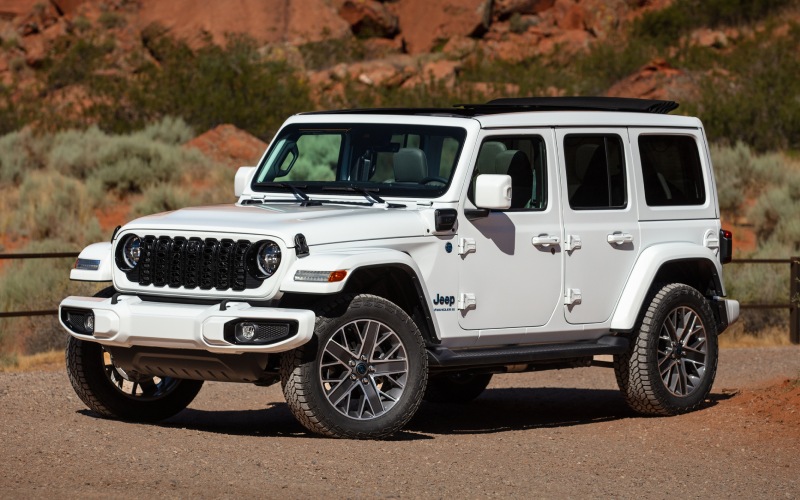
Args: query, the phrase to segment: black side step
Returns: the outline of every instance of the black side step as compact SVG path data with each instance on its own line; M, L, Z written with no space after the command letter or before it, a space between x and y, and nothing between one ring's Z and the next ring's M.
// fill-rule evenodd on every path
M433 369L461 367L495 366L499 365L518 364L604 355L622 354L628 350L629 342L627 338L612 336L604 336L595 341L589 342L536 345L521 346L519 347L507 346L492 348L467 349L454 351L441 347L428 348L429 367Z

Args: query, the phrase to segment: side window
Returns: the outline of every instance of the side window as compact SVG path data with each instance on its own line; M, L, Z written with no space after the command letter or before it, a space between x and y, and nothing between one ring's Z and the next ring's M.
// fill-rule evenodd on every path
M512 176L512 194L511 209L526 210L542 210L547 207L546 152L544 141L540 136L494 136L484 140L481 146L473 173L472 182L468 192L468 198L474 203L474 189L477 176L481 174L499 174Z
M564 137L564 149L570 208L577 210L606 209L621 209L627 207L627 194L623 147L621 138L614 134L575 134Z
M690 136L666 135L641 135L638 140L641 159L646 202L648 206L700 205L705 204L705 189L697 144L694 138Z

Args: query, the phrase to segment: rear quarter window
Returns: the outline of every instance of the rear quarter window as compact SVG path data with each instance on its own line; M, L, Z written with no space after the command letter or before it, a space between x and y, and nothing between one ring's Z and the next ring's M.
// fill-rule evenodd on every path
M671 206L704 205L706 198L702 167L695 137L674 135L641 135L638 139L647 206Z

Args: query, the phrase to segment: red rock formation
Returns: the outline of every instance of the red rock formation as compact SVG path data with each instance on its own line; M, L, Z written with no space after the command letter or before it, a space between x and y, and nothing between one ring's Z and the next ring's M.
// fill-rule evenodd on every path
M440 42L445 42L453 36L477 36L482 34L488 29L491 19L490 0L404 0L399 2L387 4L395 12L399 19L400 31L408 53L417 54L430 51Z
M247 132L229 124L225 124L217 127L187 142L184 147L198 149L207 157L221 164L235 168L242 166L255 166L268 145Z
M141 0L140 21L142 26L155 22L167 27L173 35L196 43L209 34L216 43L224 42L226 33L245 33L262 43L287 41L294 44L340 38L350 35L350 27L325 0L234 0L198 3L194 0Z

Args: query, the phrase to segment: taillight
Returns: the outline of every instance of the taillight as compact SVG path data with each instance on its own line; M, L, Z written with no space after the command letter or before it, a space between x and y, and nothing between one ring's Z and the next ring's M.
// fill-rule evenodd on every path
M720 233L720 260L722 264L728 263L732 260L733 244L733 236L732 232L721 228Z

